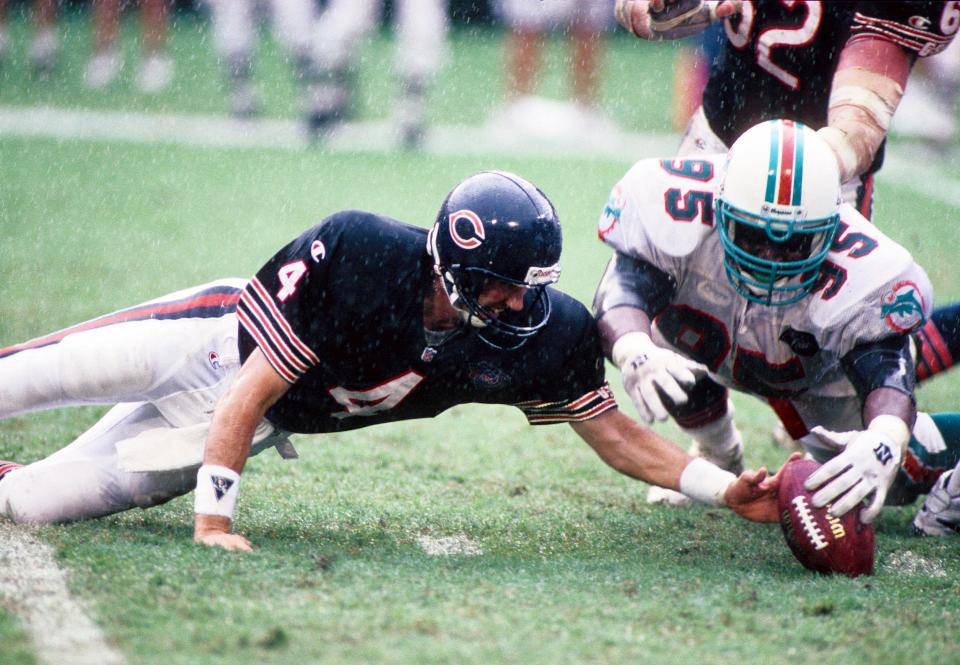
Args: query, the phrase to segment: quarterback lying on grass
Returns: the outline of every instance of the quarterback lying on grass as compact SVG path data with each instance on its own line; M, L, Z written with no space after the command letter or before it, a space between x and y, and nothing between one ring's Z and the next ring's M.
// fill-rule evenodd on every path
M101 421L61 451L28 466L6 465L0 485L0 512L19 522L48 523L87 519L137 507L148 508L195 489L195 539L201 543L246 551L252 545L230 529L242 471L248 456L272 447L285 456L295 455L287 434L335 432L404 419L431 417L458 403L477 402L516 405L532 424L567 423L614 469L647 482L687 493L705 503L728 506L750 520L776 522L776 481L763 469L735 475L683 451L620 412L604 379L604 363L594 319L583 305L550 287L560 276L561 231L555 209L545 195L527 180L505 172L484 172L466 179L448 194L431 231L357 210L334 214L281 249L249 281L225 280L189 289L0 351L0 417L74 404L118 403Z

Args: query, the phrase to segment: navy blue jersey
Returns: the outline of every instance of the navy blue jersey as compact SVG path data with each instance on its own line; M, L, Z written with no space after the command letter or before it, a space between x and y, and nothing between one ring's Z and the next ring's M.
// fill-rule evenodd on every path
M790 3L769 0L742 3L742 13L724 22L726 35L717 57L712 61L703 99L703 109L712 131L728 146L747 129L761 122L782 117L801 121L816 129L826 125L831 83L841 50L848 41L869 37L882 39L899 45L915 57L932 55L946 48L960 24L960 9L957 2L816 2L805 0ZM883 153L881 148L869 172L879 169Z
M496 351L472 334L460 334L439 345L428 344L423 326L424 298L433 285L432 261L426 251L426 230L377 215L349 210L331 216L283 248L262 267L243 293L238 308L241 356L244 360L258 347L274 368L292 387L266 414L274 425L291 432L333 432L400 420L435 416L453 405L471 402L511 404L520 407L532 424L585 420L617 406L604 379L603 359L594 320L582 304L560 292L550 290L553 309L548 325L517 351Z

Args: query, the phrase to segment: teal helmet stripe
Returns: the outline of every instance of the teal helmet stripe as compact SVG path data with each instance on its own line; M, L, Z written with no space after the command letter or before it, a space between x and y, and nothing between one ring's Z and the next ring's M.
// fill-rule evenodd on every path
M771 204L775 202L779 158L780 148L780 123L771 122L770 125L771 136L770 141L768 172L765 195L765 202Z
M796 122L794 128L794 138L795 142L793 172L793 188L791 200L791 205L800 206L802 199L803 168L804 156L804 131L805 127L801 122Z

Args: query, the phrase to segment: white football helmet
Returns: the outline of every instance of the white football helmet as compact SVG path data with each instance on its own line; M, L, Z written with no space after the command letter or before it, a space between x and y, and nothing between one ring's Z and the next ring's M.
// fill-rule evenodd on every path
M716 221L725 256L726 273L733 287L747 299L766 305L789 305L805 297L814 286L838 228L841 186L836 158L830 147L811 129L799 122L788 120L772 120L754 126L738 138L729 151L722 182L715 203Z

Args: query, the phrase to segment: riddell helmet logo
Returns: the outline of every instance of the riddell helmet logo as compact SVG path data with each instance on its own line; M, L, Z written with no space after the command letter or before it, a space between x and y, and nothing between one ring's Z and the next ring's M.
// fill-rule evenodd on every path
M473 249L479 247L485 238L485 233L483 225L478 215L472 211L464 209L450 214L448 221L450 235L456 245L464 249ZM457 223L462 220L466 220L472 227L473 233L472 237L464 237L458 232Z

